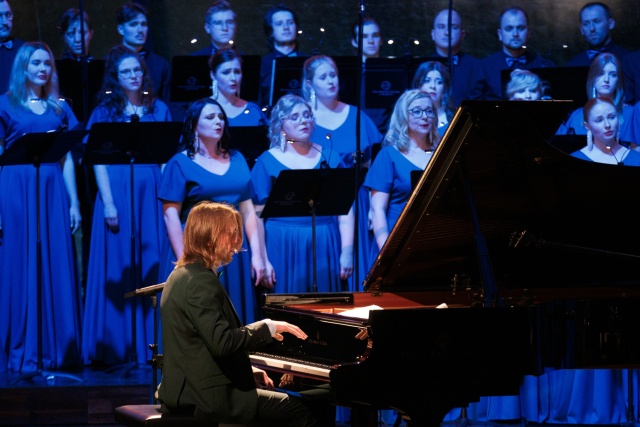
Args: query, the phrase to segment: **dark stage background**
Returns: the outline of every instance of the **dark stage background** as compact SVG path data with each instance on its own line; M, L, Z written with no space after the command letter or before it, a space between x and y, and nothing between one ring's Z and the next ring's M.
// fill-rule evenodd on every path
M478 57L483 57L501 48L496 34L498 15L508 5L519 5L528 11L530 28L529 47L562 65L575 54L587 48L579 31L578 11L587 0L458 0L453 3L462 16L467 35L463 51ZM382 48L382 56L398 56L408 53L415 56L428 56L433 50L430 32L435 13L448 5L448 1L406 0L370 0L366 2L366 12L379 21L385 41ZM139 2L147 5L150 11L150 48L169 60L172 56L187 54L208 44L208 36L203 29L203 14L211 0L148 0ZM302 52L310 53L315 49L327 55L351 55L355 53L350 43L350 27L357 17L360 2L351 0L287 0L283 2L298 13L303 36L299 37ZM79 2L71 0L10 0L15 15L13 35L26 40L41 39L49 44L57 57L62 56L63 44L56 27L63 12L70 7L78 7ZM265 11L278 1L250 0L229 0L238 17L236 47L245 54L264 55L268 52L262 27L262 21ZM95 58L104 56L110 47L122 41L116 30L115 12L122 2L113 0L84 0L84 8L93 20L95 33L90 52ZM640 0L607 0L617 24L613 31L614 41L631 50L640 50ZM389 38L395 41L393 45L385 43ZM409 39L418 39L420 44L416 45Z

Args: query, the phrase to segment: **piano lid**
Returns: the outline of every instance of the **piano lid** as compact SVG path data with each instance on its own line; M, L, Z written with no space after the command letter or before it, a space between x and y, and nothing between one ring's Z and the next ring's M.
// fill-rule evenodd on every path
M640 285L640 228L636 223L640 210L640 168L608 165L579 160L548 143L571 108L571 101L514 102L510 101L469 101L462 104L378 257L364 281L364 290L450 290L455 276L458 286L484 289Z

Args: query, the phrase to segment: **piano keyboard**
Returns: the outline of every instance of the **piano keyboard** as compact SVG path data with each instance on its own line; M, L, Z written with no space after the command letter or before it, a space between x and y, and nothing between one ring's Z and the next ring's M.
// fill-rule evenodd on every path
M315 378L329 379L329 374L332 369L331 365L324 364L301 360L288 357L265 353L256 352L249 355L252 365L265 369L277 370L277 371Z

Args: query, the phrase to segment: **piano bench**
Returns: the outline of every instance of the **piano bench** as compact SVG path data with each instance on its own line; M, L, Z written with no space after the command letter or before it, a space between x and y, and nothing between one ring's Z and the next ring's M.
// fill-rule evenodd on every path
M181 427L185 426L194 427L242 427L241 425L233 424L217 424L210 421L203 420L187 415L182 415L164 414L160 412L160 405L147 405L128 405L117 407L114 411L115 422L128 427Z

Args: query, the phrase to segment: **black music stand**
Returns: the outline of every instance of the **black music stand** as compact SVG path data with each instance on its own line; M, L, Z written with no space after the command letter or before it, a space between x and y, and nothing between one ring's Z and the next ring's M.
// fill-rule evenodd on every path
M260 218L279 217L294 217L311 216L312 226L313 280L313 293L317 292L316 249L316 227L315 220L316 216L327 216L344 215L348 213L354 202L354 194L351 187L344 184L355 182L355 168L342 168L338 169L321 169L287 170L281 171L272 188Z
M179 122L111 122L93 123L83 159L84 164L93 165L107 165L130 164L130 229L130 277L132 290L137 289L138 277L136 265L135 246L136 235L135 224L134 164L160 164L165 163L176 153L183 124ZM132 309L132 343L131 362L122 367L124 376L138 368L136 341L136 305L134 300L131 305ZM110 368L110 371L122 368L118 366Z
M43 368L43 352L42 345L43 337L42 300L43 296L41 224L40 173L40 166L44 163L55 163L59 161L76 145L81 141L86 131L68 131L66 132L51 132L29 133L25 134L12 144L0 157L0 166L21 165L27 165L32 164L36 170L36 258L37 280L37 367L35 372L22 373L11 383L16 383L22 380L31 379L37 376L44 378L55 376L67 378L82 382L81 378L69 374L59 373L47 373Z
M131 292L125 293L124 299L140 296L148 296L151 298L153 310L153 336L154 342L148 346L152 351L152 357L149 362L152 367L152 376L150 398L150 404L156 404L155 393L158 386L158 369L162 367L162 355L158 355L158 340L157 317L157 311L158 301L157 294L163 291L165 283L159 284L137 289Z

